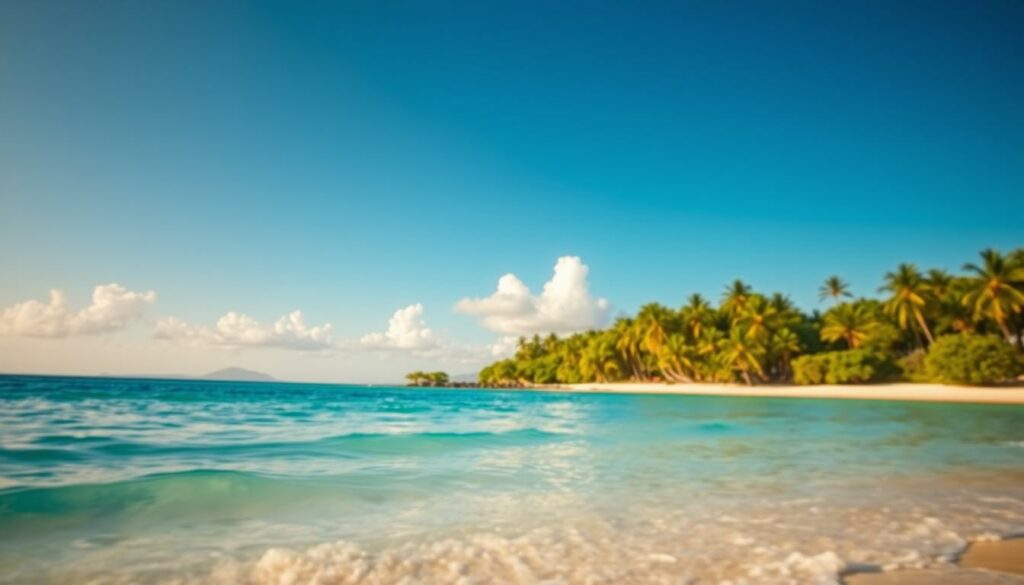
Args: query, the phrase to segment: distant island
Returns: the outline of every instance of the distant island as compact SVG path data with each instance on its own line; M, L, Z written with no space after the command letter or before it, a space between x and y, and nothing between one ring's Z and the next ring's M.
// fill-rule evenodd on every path
M203 375L198 378L206 380L229 381L260 381L264 382L277 381L274 377L264 373L237 367L228 367Z
M406 374L407 385L415 387L436 387L459 388L473 388L480 387L483 385L476 380L477 375L465 375L449 376L446 372L440 371L429 372L417 371Z

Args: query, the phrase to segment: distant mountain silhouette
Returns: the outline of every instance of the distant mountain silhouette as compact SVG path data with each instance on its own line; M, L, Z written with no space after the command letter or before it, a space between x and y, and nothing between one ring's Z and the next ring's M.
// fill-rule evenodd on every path
M200 377L200 379L230 381L276 381L276 379L267 374L236 367L229 367L206 374Z

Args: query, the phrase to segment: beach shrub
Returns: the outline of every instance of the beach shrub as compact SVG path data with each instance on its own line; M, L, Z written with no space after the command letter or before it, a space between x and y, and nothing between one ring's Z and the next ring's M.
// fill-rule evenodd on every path
M917 349L899 359L898 363L903 373L903 379L913 382L924 382L931 381L925 369L925 364L926 352L921 349Z
M820 384L851 384L875 382L893 378L900 371L897 365L886 354L860 349L836 351L798 357L792 363L794 382L801 385Z
M864 343L862 348L876 353L889 354L893 353L903 340L904 332L900 330L897 326L885 320L883 316L878 322L872 332L872 334Z
M1022 369L1021 359L1014 348L1000 337L989 335L952 334L939 337L931 346L925 360L925 370L929 379L937 382L965 384L989 384L1009 380L1021 373Z
M822 358L827 354L812 354L798 357L791 361L791 366L794 383L802 385L814 385L824 383L825 376L828 366L827 360Z

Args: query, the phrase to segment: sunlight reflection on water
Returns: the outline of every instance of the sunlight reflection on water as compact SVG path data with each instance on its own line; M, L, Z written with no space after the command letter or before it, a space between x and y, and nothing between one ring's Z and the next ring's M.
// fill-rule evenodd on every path
M904 566L940 562L974 535L1020 531L1024 526L1024 413L1020 407L867 402L418 390L307 385L0 377L0 571L10 581L75 581L276 582L288 574L346 584L355 574L369 583L389 583L414 574L431 581L487 580L643 583L739 579L770 584L798 574L803 582L830 582L846 562Z

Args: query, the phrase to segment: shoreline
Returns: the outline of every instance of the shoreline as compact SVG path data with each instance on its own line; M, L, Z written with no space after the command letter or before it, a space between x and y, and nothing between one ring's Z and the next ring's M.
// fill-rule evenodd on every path
M710 396L777 398L827 399L899 401L996 404L1024 405L1024 386L988 387L955 386L930 383L906 383L859 385L768 385L750 386L714 383L669 384L663 383L585 383L571 384L538 385L527 387L527 390L563 392Z
M884 570L874 571L855 570L840 575L841 581L844 585L940 585L948 584L977 585L996 585L1012 583L1024 583L1024 538L1016 535L993 540L978 540L969 542L953 561L953 567L942 569L933 568Z

